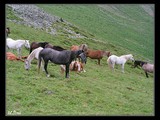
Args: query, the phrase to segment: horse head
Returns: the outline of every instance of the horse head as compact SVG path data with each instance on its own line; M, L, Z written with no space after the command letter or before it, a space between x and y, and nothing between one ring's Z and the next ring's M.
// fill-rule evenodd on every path
M145 62L141 61L140 64L141 68L144 64L147 64L147 62Z
M87 60L86 53L84 52L81 53L77 56L80 57L82 61L82 63L85 63L86 65ZM83 50L82 49L82 51L83 51Z
M29 40L25 40L25 42L24 46L28 49L30 49L30 45Z
M10 34L10 28L8 27L7 26L6 31L8 37L8 34Z
M77 61L74 63L73 70L76 71L80 72L81 70L81 66L79 62Z
M132 54L129 54L128 57L130 60L135 61Z
M24 66L26 70L29 70L30 68L30 64L28 60L26 58L25 63L25 65Z

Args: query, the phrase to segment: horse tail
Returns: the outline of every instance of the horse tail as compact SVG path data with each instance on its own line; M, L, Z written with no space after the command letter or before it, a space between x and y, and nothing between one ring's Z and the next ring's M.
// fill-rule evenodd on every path
M39 74L41 64L42 58L40 53L41 53L40 51L38 58L38 72Z
M111 68L112 61L111 63L110 56L107 60L107 62L110 68Z

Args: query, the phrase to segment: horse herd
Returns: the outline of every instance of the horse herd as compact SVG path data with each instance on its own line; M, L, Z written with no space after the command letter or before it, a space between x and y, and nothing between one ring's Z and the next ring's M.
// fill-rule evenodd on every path
M55 46L51 44L48 42L32 42L30 45L29 40L14 40L11 38L6 37L6 48L7 50L12 49L17 49L18 58L13 53L9 52L6 53L7 57L7 59L14 60L20 60L24 62L25 64L25 69L28 70L30 69L31 62L34 58L38 60L38 74L41 66L43 72L44 70L48 78L50 76L48 72L47 68L49 61L56 64L60 65L61 71L62 74L65 70L65 77L69 79L69 71L86 72L84 69L84 65L85 65L87 61L87 57L98 60L98 65L100 65L100 61L104 56L108 56L107 62L109 67L114 71L114 67L116 63L121 65L121 70L124 74L124 67L125 63L129 60L134 61L134 68L139 66L143 69L145 73L147 78L148 78L148 72L153 74L154 70L154 65L147 62L136 60L134 59L132 54L129 54L120 56L112 55L110 51L98 50L89 49L87 44L76 45L72 45L69 50L63 48L59 46ZM21 56L21 51L24 45L28 50L29 48L29 55L25 57ZM24 58L26 60L21 60Z

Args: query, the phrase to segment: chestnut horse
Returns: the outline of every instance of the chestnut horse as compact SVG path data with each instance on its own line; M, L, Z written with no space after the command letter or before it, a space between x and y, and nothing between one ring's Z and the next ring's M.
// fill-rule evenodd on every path
M97 59L98 61L99 66L100 64L100 60L105 56L109 57L111 55L110 51L96 50L87 49L89 50L87 51L86 56L92 59Z
M24 62L24 60L17 57L17 56L10 52L6 52L7 61L8 60L13 60L11 61L15 60L19 60L23 62ZM27 56L23 56L25 57L21 57L25 59L26 57L27 59Z

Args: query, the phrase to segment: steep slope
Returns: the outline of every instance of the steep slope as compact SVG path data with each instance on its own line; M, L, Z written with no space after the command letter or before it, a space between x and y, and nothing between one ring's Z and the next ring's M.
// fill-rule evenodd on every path
M50 14L59 16L74 24L80 28L88 31L101 41L106 41L125 48L129 50L132 53L145 57L144 59L146 59L152 62L154 61L154 10L154 6L153 5L137 4L130 5L124 4L126 5L120 4L111 4L107 5L97 4L89 5L91 4L84 4L76 5L72 4L66 5L58 5L60 4L52 5L46 5L40 4L42 5L37 5L47 11Z

